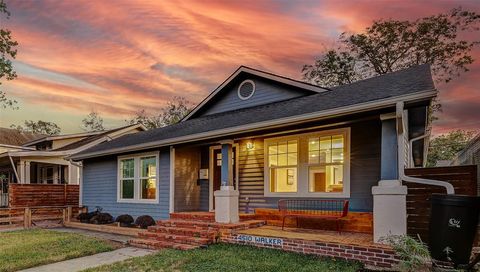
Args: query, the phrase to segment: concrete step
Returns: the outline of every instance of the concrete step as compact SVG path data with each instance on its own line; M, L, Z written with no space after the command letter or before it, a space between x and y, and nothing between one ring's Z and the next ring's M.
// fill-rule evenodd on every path
M146 232L144 233L139 233L139 238L152 240L172 242L192 245L196 245L200 246L214 244L215 240L211 238L193 237L191 236L177 235L166 233Z
M180 243L164 241L159 241L148 239L143 239L137 238L129 241L129 244L136 247L151 249L158 249L169 248L181 250L188 250L200 248L202 246L196 245L184 244Z
M174 227L156 226L152 226L148 228L149 232L158 233L166 233L176 235L188 236L193 237L197 237L215 239L217 235L218 231L207 230L200 228Z

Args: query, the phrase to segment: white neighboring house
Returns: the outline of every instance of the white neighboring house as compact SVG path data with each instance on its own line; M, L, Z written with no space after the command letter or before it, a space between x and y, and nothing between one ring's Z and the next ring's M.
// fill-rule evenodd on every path
M40 135L32 136L34 139L20 145L12 145L0 143L0 175L3 179L0 189L1 193L0 206L8 206L8 183L31 184L78 184L81 177L81 164L72 162L67 158L71 155L82 151L104 142L129 134L147 130L142 124L136 124L110 130L51 136Z

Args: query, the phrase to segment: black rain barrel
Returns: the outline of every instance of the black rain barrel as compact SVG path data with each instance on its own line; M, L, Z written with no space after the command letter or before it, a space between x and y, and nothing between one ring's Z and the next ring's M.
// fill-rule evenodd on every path
M459 195L447 195L433 194L431 198L431 213L429 231L429 248L433 259L452 262L457 265L460 264L468 264L477 227L479 218L480 206L480 197Z

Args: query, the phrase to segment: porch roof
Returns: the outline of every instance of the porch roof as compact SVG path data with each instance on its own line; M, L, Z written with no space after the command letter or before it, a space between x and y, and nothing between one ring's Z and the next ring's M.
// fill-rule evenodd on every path
M421 65L407 69L332 88L331 90L307 96L269 104L214 114L191 119L169 126L123 136L111 141L103 143L71 156L72 159L77 160L145 149L176 144L184 142L194 141L261 129L274 126L278 127L300 122L333 117L361 111L365 111L394 106L396 102L403 101L407 102L411 101L428 100L437 94L433 83L429 65Z

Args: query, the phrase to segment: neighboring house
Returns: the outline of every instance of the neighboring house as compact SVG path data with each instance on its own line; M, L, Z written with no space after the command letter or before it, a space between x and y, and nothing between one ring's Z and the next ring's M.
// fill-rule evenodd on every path
M328 89L242 66L229 77L178 124L125 136L103 143L74 155L70 158L83 163L82 202L91 209L98 206L115 216L126 213L136 216L148 214L158 219L168 218L170 212L185 211L214 211L217 222L233 222L238 220L238 213L253 208L276 208L280 198L350 199L350 212L374 212L374 200L371 187L383 187L375 192L382 197L376 205L393 220L382 223L387 226L397 224L397 219L406 220L395 211L405 205L406 188L398 182L399 173L406 166L423 166L426 137L408 147L410 140L425 134L428 128L427 108L437 93L432 80L429 66L424 65ZM404 202L396 202L398 194ZM390 204L390 195L395 199Z
M477 182L480 182L480 133L471 140L469 142L463 150L457 153L455 157L452 160L449 165L477 165ZM480 186L477 186L478 193L480 196Z
M4 144L0 157L0 173L4 178L2 189L3 196L2 200L3 206L6 206L6 196L8 189L8 184L78 184L81 173L81 165L70 161L67 157L73 154L92 147L98 144L129 134L146 130L142 125L132 125L105 131L89 132L74 134L36 137L32 136L25 142L18 141L16 146L11 145L7 148ZM1 138L7 138L2 132ZM12 135L15 132L9 131Z
M45 135L39 134L35 134L21 131L16 129L4 128L0 128L0 154L8 151L21 150L30 149L21 145L26 143L40 138L45 137Z

